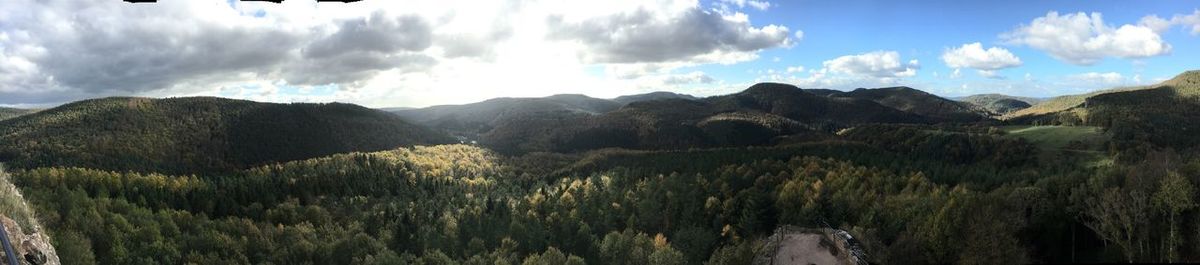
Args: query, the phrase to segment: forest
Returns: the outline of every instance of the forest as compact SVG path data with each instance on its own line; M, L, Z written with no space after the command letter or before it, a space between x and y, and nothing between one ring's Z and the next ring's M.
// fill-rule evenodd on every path
M1141 162L1092 169L1070 162L1029 160L1040 151L1022 140L971 129L881 125L850 133L848 140L769 147L651 151L610 149L574 154L534 153L511 157L471 145L422 146L367 153L352 153L260 166L233 173L172 175L63 167L11 169L12 180L36 206L40 221L51 230L64 264L748 264L766 237L778 225L814 226L824 221L855 234L870 254L871 263L1000 263L1137 261L1146 262L1193 261L1200 257L1200 227L1195 226L1195 178L1200 175L1200 160L1168 150L1154 152ZM963 143L951 160L934 146ZM882 141L850 141L868 132ZM1061 159L1071 160L1070 152L1062 152Z
M1200 152L1187 134L1196 120L1193 99L1174 95L1165 99L1152 96L1167 90L1106 93L1086 99L1084 107L1058 112L1054 118L1089 113L1075 123L1034 118L998 120L964 112L980 109L906 88L837 93L768 83L737 94L697 100L673 97L635 101L604 113L575 112L576 104L609 104L576 96L494 101L488 104L439 107L436 115L508 109L507 114L470 121L484 141L455 143L437 124L464 131L453 114L411 123L403 116L347 104L271 104L213 98L150 99L112 98L80 102L0 121L0 157L8 180L32 207L14 206L12 196L0 198L0 209L44 226L64 264L748 264L769 252L767 241L778 227L838 228L854 236L873 264L978 264L1139 262L1200 262L1200 215L1196 188L1200 181ZM1148 101L1181 103L1153 109L1133 107ZM854 105L878 112L838 113ZM526 110L506 102L543 104ZM919 106L912 102L935 106L903 110L889 106ZM554 129L554 124L574 121L576 127ZM825 108L804 109L806 101Z

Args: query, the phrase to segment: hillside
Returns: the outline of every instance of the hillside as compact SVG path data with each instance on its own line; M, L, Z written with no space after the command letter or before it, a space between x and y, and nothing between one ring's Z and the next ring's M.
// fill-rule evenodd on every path
M399 109L391 112L414 122L436 129L441 130L466 139L475 139L478 135L488 131L502 121L517 120L545 117L570 117L608 112L619 108L622 104L610 100L593 98L581 95L564 94L540 98L498 98L476 103L457 105L443 105L417 109Z
M10 108L0 107L0 121L9 119L34 112L33 110Z
M1019 118L1025 116L1031 116L1042 115L1065 111L1083 104L1087 98L1104 94L1128 91L1140 90L1150 88L1148 87L1120 87L1111 89L1103 90L1077 95L1067 95L1050 98L1033 105L1027 108L1012 112L1004 116L1005 119L1010 119Z
M817 96L791 85L763 82L738 93L695 100L675 99L635 102L611 112L595 115L536 117L500 123L479 138L481 143L503 152L516 152L551 151L570 152L612 147L647 149L679 149L699 147L759 145L774 143L777 137L798 134L826 134L855 124L874 123L931 123L934 119L890 108L869 100L861 99Z
M15 119L0 121L0 160L18 168L29 168L41 166L77 166L111 170L125 170L185 173L216 170L226 171L274 161L287 161L344 152L381 150L409 145L447 143L453 139L407 122L388 113L348 104L276 104L218 98L197 97L161 99L137 98L108 98L80 101Z
M978 112L970 105L947 99L922 91L908 87L888 87L871 89L860 88L849 92L830 95L837 97L844 97L871 100L888 107L944 121L957 122L973 122L989 119Z
M634 102L655 100L668 99L678 99L697 100L698 98L690 95L674 93L672 92L659 91L657 92L653 92L642 94L619 96L611 100L623 104L628 104Z
M1018 124L1053 125L1083 125L1104 127L1118 143L1126 145L1138 145L1142 143L1149 143L1161 147L1169 147L1179 149L1200 146L1200 140L1195 137L1200 131L1200 112L1200 72L1188 71L1162 83L1138 88L1121 88L1074 96L1063 97L1079 103L1072 106L1048 113L1026 112L1017 112L1025 115L1009 118L1010 122ZM1067 103L1067 100L1057 100L1056 104ZM1055 107L1062 107L1067 105L1055 105Z
M1001 116L1030 107L1034 104L1041 102L1043 100L1036 98L1011 96L1000 94L979 94L956 99L959 101L964 102L972 105L976 108L986 111L990 114L996 116Z

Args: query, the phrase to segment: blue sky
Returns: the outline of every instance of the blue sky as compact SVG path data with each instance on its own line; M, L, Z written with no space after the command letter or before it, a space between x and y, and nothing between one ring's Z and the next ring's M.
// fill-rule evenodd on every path
M896 50L906 59L918 59L921 63L920 71L906 85L953 96L989 92L985 90L958 91L962 84L997 85L993 92L1019 94L1039 97L1082 92L1111 84L1052 82L1067 76L1091 73L1118 73L1127 78L1130 85L1152 82L1161 78L1168 78L1185 70L1200 69L1195 62L1200 56L1200 40L1186 27L1176 26L1160 34L1172 48L1168 54L1143 58L1126 58L1108 57L1093 65L1078 65L1056 59L1043 51L1026 46L1007 43L1000 36L1051 12L1065 13L1101 13L1104 23L1114 26L1138 23L1144 16L1155 15L1168 19L1179 14L1191 14L1198 7L1194 1L1139 1L1135 4L1127 1L880 1L846 0L842 1L805 1L773 2L768 10L747 10L755 19L755 23L790 25L804 31L804 38L793 47L764 51L760 59L734 67L714 65L699 68L717 78L734 81L753 81L758 77L745 75L747 69L779 69L799 65L811 69L820 66L823 61L837 56L881 50ZM940 56L947 49L978 41L985 47L999 46L1008 50L1024 63L1020 66L998 71L1010 80L994 80L963 71L961 79L945 78L955 70L941 61ZM1027 72L1032 78L1054 84L1043 88L1007 89L999 86L1025 78ZM1135 75L1141 75L1141 83L1132 80Z
M216 96L273 102L348 102L372 107L423 106L474 102L496 97L529 97L574 93L604 98L655 91L670 91L703 96L736 93L757 82L784 82L807 88L853 89L860 87L908 86L945 96L994 93L1042 97L1073 94L1114 87L1150 84L1197 67L1194 62L1200 55L1200 6L1193 1L899 1L618 0L598 1L523 0L461 1L423 0L368 0L352 3L318 3L312 0L288 0L281 3L216 0L164 0L151 4L85 0L13 0L0 2L0 106L47 107L81 99L112 96L178 97L185 96Z

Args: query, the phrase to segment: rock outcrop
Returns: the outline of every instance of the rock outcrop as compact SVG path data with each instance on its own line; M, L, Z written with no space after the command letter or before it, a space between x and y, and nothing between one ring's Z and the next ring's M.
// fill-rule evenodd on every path
M37 227L32 231L23 231L20 225L15 221L6 216L0 215L0 223L6 231L13 248L18 257L18 261L25 265L59 265L60 261L54 248L50 243L50 239L43 231L39 231ZM0 250L0 263L7 263L7 258L2 250Z

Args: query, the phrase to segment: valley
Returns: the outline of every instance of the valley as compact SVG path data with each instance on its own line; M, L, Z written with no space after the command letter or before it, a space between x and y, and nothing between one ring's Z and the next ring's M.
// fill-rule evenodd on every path
M703 98L659 93L607 100L566 94L541 98L502 98L471 104L382 111L346 104L276 104L214 98L104 98L73 103L0 121L0 159L8 165L9 178L32 208L14 208L13 197L0 197L0 210L11 216L36 216L64 264L585 264L746 264L756 259L777 227L831 227L852 235L870 263L995 263L1193 260L1199 228L1178 220L1194 220L1194 179L1200 172L1195 141L1166 141L1189 133L1197 112L1189 112L1193 97L1112 93L1087 96L1080 104L1051 113L1000 119L993 110L969 101L954 101L906 87L836 91L803 89L786 84L762 83L733 94ZM1145 100L1183 102L1166 109L1128 108L1152 105ZM1158 87L1176 88L1193 83L1185 75ZM1186 234L1171 240L1165 233Z

